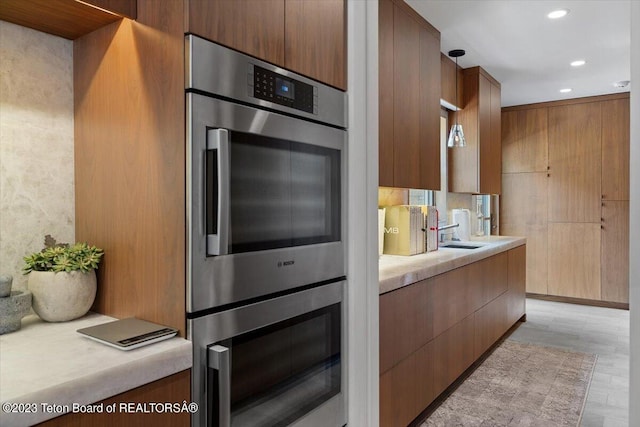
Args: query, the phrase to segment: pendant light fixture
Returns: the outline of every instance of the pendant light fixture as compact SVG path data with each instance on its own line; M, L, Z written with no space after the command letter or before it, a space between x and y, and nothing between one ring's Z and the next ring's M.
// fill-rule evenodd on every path
M455 123L456 124L452 125L447 144L448 147L462 147L466 146L466 142L461 124L458 123L457 110L458 112L458 58L466 54L465 50L460 49L457 49L449 51L448 56L455 58L455 65L456 63L455 72L456 95L455 102L456 106L455 119Z

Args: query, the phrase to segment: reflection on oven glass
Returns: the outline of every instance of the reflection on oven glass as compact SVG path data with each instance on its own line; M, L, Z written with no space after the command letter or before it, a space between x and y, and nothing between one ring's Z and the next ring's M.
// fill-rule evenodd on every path
M233 338L225 342L231 347L231 425L238 427L276 427L288 425L339 393L341 384L340 323L340 304L331 306Z

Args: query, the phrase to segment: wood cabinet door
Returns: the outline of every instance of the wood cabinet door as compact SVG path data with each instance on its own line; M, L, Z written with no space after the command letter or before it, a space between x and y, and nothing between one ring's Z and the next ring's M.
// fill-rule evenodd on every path
M379 186L394 187L394 83L394 36L393 30L394 14L394 3L390 0L379 0L379 7Z
M479 80L478 132L479 162L477 172L477 182L475 192L486 193L490 193L492 188L492 175L489 170L493 167L493 154L491 138L492 137L491 120L491 81L480 73Z
M391 427L405 427L418 415L416 412L416 358L413 354L385 373L380 378L379 388L380 414L380 426Z
M195 34L277 65L285 65L285 0L189 0L189 31ZM323 2L308 2L312 3L325 3Z
M623 303L629 303L629 201L604 201L602 205L602 220L601 255L602 268L601 272L602 292L602 300Z
M549 108L549 163L550 171L548 218L549 222L576 222L595 223L600 221L601 179L601 103L597 102L553 107Z
M526 282L526 258L527 246L523 245L508 251L508 304L507 313L508 327L510 327L516 322L525 314Z
M380 295L379 307L380 340L380 373L384 372L404 359L428 342L433 336L433 321L431 289L431 280L429 279Z
M502 173L542 172L546 173L548 164L548 108L538 108L529 110L515 111L509 111L502 113L501 121L502 161Z
M489 194L501 194L502 153L501 144L501 88L492 83L490 85L490 136L489 143L490 147L489 154L490 156L487 167L481 169L480 173L488 175L487 179L488 183L487 190L482 193Z
M441 175L440 166L440 90L441 72L439 60L440 52L440 40L425 28L421 26L420 31L420 134L419 148L420 168L420 180L418 189L440 190L441 186L440 179Z
M393 76L394 128L394 152L393 157L394 169L394 186L404 188L417 188L420 181L420 114L421 110L420 81L420 25L402 8L394 4Z
M614 100L602 102L602 200L629 200L629 161L630 139L630 118L629 99Z
M474 360L478 358L496 342L504 333L508 328L508 293L504 293L497 298L493 300L475 312L473 317L474 319L473 349L474 355Z
M433 375L434 392L437 396L443 391L461 374L474 362L474 313L456 324L433 340L433 356L434 354Z
M548 293L552 295L597 300L601 299L601 266L600 261L601 239L601 232L600 223L548 223L548 272L549 276Z
M285 0L284 23L285 34L284 57L285 67L299 73L346 91L346 2L342 0L324 0L320 1L298 0Z

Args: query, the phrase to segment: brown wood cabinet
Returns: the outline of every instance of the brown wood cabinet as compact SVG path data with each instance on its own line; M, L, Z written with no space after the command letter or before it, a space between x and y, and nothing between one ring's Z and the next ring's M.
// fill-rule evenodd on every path
M527 236L527 292L626 304L628 300L628 209L624 203L629 193L628 159L629 147L629 104L628 93L602 96L505 108L503 112L503 189L500 212L501 230L503 234ZM548 158L548 166L543 163Z
M467 146L462 148L456 147L449 149L448 163L449 167L449 190L453 192L466 193L501 194L501 117L500 110L501 100L500 84L484 70L480 67L474 67L463 70L464 80L464 101L462 110L453 115L463 127L465 135Z
M614 201L606 200L602 204L601 265L601 282L602 300L623 303L629 302L629 201Z
M190 416L189 412L173 413L146 413L140 412L132 413L116 410L116 413L71 413L37 424L42 427L82 427L86 426L99 427L109 427L113 426L126 427L185 427L190 425ZM191 401L190 384L190 370L186 370L96 403L107 405L116 404L118 409L120 404L157 402L158 403L179 403Z
M630 128L630 110L629 99L618 99L602 102L602 176L601 191L603 200L629 200L629 172Z
M453 106L461 108L463 100L463 93L464 79L461 66L456 67L456 63L443 53L441 53L441 100L442 100ZM456 96L456 73L457 75L457 99Z
M1 0L0 5L0 19L9 22L73 40L125 17L135 19L137 14L136 7L136 0L85 0L81 2L74 0Z
M548 164L548 109L544 108L515 111L507 111L502 113L502 173L546 172Z
M549 170L550 180L549 184L548 217L549 222L599 222L600 215L601 181L601 145L602 135L601 116L602 112L600 102L549 107Z
M380 87L379 186L440 190L440 118L440 34L402 0L380 0L379 27L379 82Z
M385 427L406 426L417 416L515 323L525 314L525 275L526 251L523 245L510 250L393 291L380 295L380 425Z
M316 1L294 0L189 0L188 31L264 60L299 73L342 90L346 90L346 2L342 0L330 0Z

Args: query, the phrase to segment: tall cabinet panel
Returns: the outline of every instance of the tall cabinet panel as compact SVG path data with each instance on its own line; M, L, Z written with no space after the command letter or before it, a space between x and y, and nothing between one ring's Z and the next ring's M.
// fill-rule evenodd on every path
M548 283L548 293L552 295L595 300L601 300L600 277L600 225L591 223L548 223L548 272L550 279Z
M438 32L402 0L380 0L379 5L379 133L379 186L406 188L440 189L440 36Z
M629 98L602 102L602 199L607 200L629 200L629 165L630 121Z
M601 277L602 287L602 300L624 303L629 302L629 201L603 201L602 206L602 238L601 243L602 273Z
M502 117L503 153L503 190L500 209L501 230L503 234L523 235L527 237L527 292L627 304L629 289L628 264L629 222L629 98L625 93L588 98L505 108Z
M395 4L393 17L394 27L394 61L393 76L394 98L394 186L405 188L420 188L414 183L419 183L420 171L420 158L418 154L420 150L420 94L419 90L420 84L420 27L415 20Z
M500 194L501 190L501 128L500 105L501 91L499 83L480 67L464 69L464 96L463 109L452 115L452 121L457 116L458 121L463 126L467 146L462 148L456 147L449 149L448 161L449 169L449 190L454 192L467 193Z
M550 173L548 216L549 222L580 222L595 223L600 221L601 155L601 103L583 103L549 108L549 163Z

